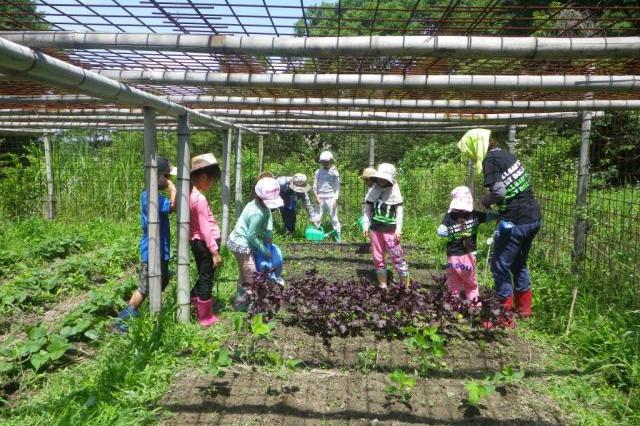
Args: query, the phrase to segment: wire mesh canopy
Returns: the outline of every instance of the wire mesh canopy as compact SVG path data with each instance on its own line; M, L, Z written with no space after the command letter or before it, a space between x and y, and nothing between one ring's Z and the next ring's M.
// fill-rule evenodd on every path
M467 2L414 0L323 3L309 0L249 0L201 1L36 0L30 4L21 0L0 0L0 36L157 96L198 109L268 110L286 114L301 110L358 112L364 116L386 113L462 112L466 113L568 111L592 109L637 109L640 86L640 4L605 1L586 5L549 3L545 5L496 0ZM45 108L53 114L58 110L130 107L127 103L78 95L77 91L25 81L19 74L1 71L0 98L3 108L20 108L26 115ZM318 124L300 117L289 126ZM251 119L241 121L251 129Z

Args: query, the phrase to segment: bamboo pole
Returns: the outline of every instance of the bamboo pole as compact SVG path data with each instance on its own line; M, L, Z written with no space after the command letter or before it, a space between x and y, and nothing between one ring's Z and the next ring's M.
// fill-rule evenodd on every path
M260 175L263 171L264 151L264 137L261 133L258 137L258 167L259 173Z
M369 137L368 150L368 166L370 167L374 167L375 163L375 144L376 140L374 135L370 135Z
M235 210L236 220L240 215L243 208L242 185L242 131L238 130L236 143L235 156Z
M124 82L152 84L169 84L214 87L245 87L268 88L361 89L447 90L452 91L476 90L499 91L560 91L583 92L603 91L612 92L620 91L627 92L640 91L640 77L633 75L455 75L410 75L388 74L297 74L281 73L261 74L239 73L150 70L98 70L99 75Z
M56 199L54 187L53 174L52 153L50 141L48 136L44 135L43 137L45 160L47 186L46 211L46 219L51 220L55 219L56 211Z
M73 89L85 95L127 104L151 107L155 110L175 117L186 113L203 125L215 127L232 127L229 123L217 119L197 112L162 98L102 76L95 72L84 69L4 39L0 37L0 55L3 59L0 63L0 71L10 76L18 76L22 79L26 79L65 89Z
M243 109L219 108L214 109L205 108L194 110L206 114L212 114L232 120L247 120L272 119L287 120L326 119L340 120L411 121L421 122L462 121L495 121L506 122L514 120L536 120L575 119L579 117L579 112L502 113L414 113L368 110L358 111L293 109L283 110ZM142 109L136 108L88 108L48 109L2 108L0 112L0 116L4 121L19 120L38 120L39 118L71 121L75 119L89 121L114 120L133 121L142 120ZM173 122L173 118L166 116L158 116L157 121L168 121ZM604 112L596 111L593 118L604 116Z
M591 116L591 112L585 111L582 116L581 133L581 138L579 157L579 168L575 208L576 214L576 218L574 232L574 240L573 257L575 270L581 270L585 255L586 245L587 216L588 194L588 181L590 166L589 160L590 148Z
M78 49L116 49L191 52L201 52L230 55L291 56L298 57L333 57L339 55L368 56L421 56L476 58L514 58L537 59L549 58L570 59L591 58L595 56L605 58L623 58L640 55L640 37L574 37L568 38L538 37L464 36L445 35L306 37L253 35L243 36L156 33L86 32L74 31L4 31L0 36L21 44L39 48Z
M598 99L546 101L548 100L534 101L487 100L469 99L390 99L360 98L300 97L296 98L284 97L273 98L263 97L225 96L202 95L170 95L164 98L173 102L201 105L244 105L266 107L294 107L309 108L316 107L333 108L337 107L364 108L442 110L442 109L467 110L539 111L624 110L635 110L640 109L640 99ZM83 95L0 95L0 104L55 104L102 103L111 101Z
M516 140L517 129L516 128L513 124L509 126L508 146L509 150L512 154L515 154Z
M148 280L150 312L153 314L159 313L161 308L161 257L160 224L158 199L159 195L158 184L157 143L156 137L155 120L155 111L149 107L144 107L144 151L146 175L146 181L145 186L147 202L147 221L148 225L147 229L148 249Z
M178 117L178 149L177 172L177 257L178 264L177 267L177 285L178 319L181 323L190 321L190 290L189 251L190 247L189 236L190 213L189 208L190 180L190 136L189 119L188 115L183 115Z
M229 233L230 217L230 198L231 170L231 161L233 141L233 130L228 128L225 132L226 139L223 142L223 148L222 187L221 196L222 200L222 214L221 237L222 245L225 245Z

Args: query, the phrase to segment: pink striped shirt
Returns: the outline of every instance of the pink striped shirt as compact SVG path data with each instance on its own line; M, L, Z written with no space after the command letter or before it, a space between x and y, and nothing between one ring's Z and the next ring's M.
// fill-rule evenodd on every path
M219 247L216 241L221 235L220 229L212 213L206 198L198 189L193 187L190 197L190 240L200 240L204 242L212 254L218 251Z

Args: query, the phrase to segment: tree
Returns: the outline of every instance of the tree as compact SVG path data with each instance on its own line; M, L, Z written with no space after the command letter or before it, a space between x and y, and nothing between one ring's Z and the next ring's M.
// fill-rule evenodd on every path
M36 6L32 0L16 0L11 2L4 2L0 3L0 29L5 30L25 30L29 29L42 30L48 29L48 24L40 18L40 14L36 10Z

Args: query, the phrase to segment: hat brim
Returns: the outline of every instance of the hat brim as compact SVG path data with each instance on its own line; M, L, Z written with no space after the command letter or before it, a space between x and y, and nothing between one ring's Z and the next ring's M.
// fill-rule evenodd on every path
M262 199L263 203L270 209L274 209L282 207L284 203L281 197L272 200L268 200Z
M382 173L376 172L376 174L371 178L381 179L386 181L392 184L392 185L396 183L395 179L390 175L387 173Z
M288 186L289 188L290 189L297 193L305 193L309 192L310 188L308 184L304 186L298 186L293 184L293 182L289 182Z
M462 211L469 212L473 211L473 203L468 201L457 199L455 199L451 201L448 212L449 211L450 212L454 210L458 210Z
M190 175L192 175L196 172L209 169L215 170L216 168L220 170L220 166L217 164L209 164L207 165L195 168L190 170Z

